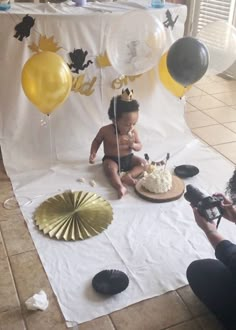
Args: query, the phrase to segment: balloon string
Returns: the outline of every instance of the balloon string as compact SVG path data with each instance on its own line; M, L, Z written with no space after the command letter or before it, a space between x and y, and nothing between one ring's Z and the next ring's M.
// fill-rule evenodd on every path
M100 27L101 31L100 38L100 45L99 52L102 53L102 52L105 47L104 40L105 40L104 31L105 31L104 20L103 21L102 16L101 14L100 25L101 23ZM104 107L104 84L103 73L104 71L102 67L100 67L100 88L101 98L101 102L102 110ZM102 117L101 123L102 121L102 127L104 124L104 118Z
M114 106L113 110L114 112L114 116L115 122L114 120L115 127L116 139L117 149L118 165L118 173L120 176L120 154L119 143L118 130L116 116L117 110L116 112L117 108L117 97L114 97Z
M50 148L50 163L52 167L53 163L53 158L52 153L53 149L52 140L52 133L51 124L50 115L47 115L48 119L49 132Z

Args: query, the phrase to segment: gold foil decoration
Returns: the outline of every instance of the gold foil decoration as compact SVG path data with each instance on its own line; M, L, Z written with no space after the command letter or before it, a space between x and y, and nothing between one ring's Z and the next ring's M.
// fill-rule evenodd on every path
M90 192L79 191L75 192L69 191L65 191L64 193L53 196L42 203L36 210L34 216L35 221L40 230L42 230L44 234L48 234L51 238L55 238L59 240L73 241L86 239L94 236L106 229L113 219L113 212L110 203L97 194Z
M120 89L120 88L125 86L129 84L129 82L132 82L136 79L142 76L142 74L138 74L140 75L132 76L123 76L125 75L118 77L112 81L111 85L112 89Z
M34 44L34 42L28 46L31 50L32 52L36 52L37 53L41 51L47 51L56 52L63 47L58 46L58 44L55 40L54 42L54 36L47 38L46 35L40 35L38 46L35 42Z
M78 76L72 76L72 87L71 91L76 92L78 92L82 95L90 96L94 91L94 85L97 79L97 77L93 77L92 80L84 82L85 77L86 76L82 74Z
M105 67L111 66L111 64L108 57L106 51L103 56L102 54L97 56L96 59L97 65L102 68Z

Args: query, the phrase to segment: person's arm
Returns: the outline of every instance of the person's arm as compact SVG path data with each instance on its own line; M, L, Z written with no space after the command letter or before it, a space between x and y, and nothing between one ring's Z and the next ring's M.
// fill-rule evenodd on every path
M207 237L209 241L215 250L215 255L218 260L219 260L226 265L225 266L229 268L236 277L236 245L231 242L230 241L225 239L217 230L216 225L213 221L211 222L206 221L206 219L200 215L197 209L198 208L192 207L194 215L196 222L201 229L203 230Z
M93 141L91 145L89 161L90 164L94 164L95 162L96 155L99 148L104 139L103 130L102 128L101 128L96 136Z
M200 215L197 209L198 208L192 207L195 219L196 222L199 227L203 230L209 241L213 247L215 249L218 244L222 241L225 240L224 238L217 230L215 222L211 221L213 222L206 221L206 219Z

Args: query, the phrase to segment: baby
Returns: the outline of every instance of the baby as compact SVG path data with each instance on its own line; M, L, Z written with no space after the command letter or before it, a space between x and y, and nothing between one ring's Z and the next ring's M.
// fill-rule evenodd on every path
M91 147L89 161L92 165L95 161L97 151L102 143L103 142L104 151L103 164L105 173L113 187L117 190L119 199L123 197L127 190L125 185L135 185L137 181L136 179L145 169L146 161L143 159L133 155L132 151L141 151L142 145L139 139L137 131L134 128L138 120L139 103L136 100L132 99L133 91L128 89L122 90L122 94L115 98L112 98L108 112L109 119L111 119L112 123L101 128L93 141ZM126 173L121 178L120 176L119 170ZM118 158L118 149L120 158ZM119 136L115 136L117 132Z

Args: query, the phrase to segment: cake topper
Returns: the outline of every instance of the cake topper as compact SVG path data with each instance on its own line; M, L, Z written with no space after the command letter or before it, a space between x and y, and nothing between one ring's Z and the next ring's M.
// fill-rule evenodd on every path
M133 95L133 90L129 90L129 88L125 88L127 89L122 89L121 98L122 100L128 102L132 101Z
M164 165L165 163L164 170L166 168L167 162L168 161L170 157L170 153L167 153L165 161Z

